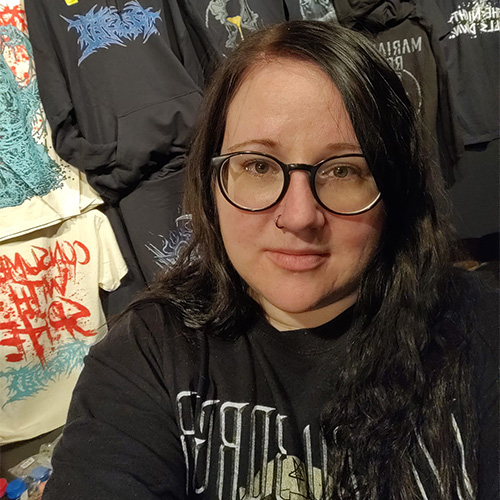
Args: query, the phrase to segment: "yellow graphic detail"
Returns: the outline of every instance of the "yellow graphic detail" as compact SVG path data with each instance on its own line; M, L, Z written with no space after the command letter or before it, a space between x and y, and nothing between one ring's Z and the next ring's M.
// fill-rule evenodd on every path
M323 484L323 473L319 468L313 467L308 471L305 463L295 456L290 455L270 462L264 470L257 472L252 482L245 488L240 486L239 493L240 500L249 500L259 498L266 500L320 500L324 498L332 498L326 493L332 490L332 478L326 475L327 484Z
M243 41L244 37L241 28L241 16L235 16L233 17L229 17L228 16L227 21L237 26L238 29L242 39ZM66 0L69 1L71 0Z
M78 0L65 0L65 1L68 6L73 5L78 3Z

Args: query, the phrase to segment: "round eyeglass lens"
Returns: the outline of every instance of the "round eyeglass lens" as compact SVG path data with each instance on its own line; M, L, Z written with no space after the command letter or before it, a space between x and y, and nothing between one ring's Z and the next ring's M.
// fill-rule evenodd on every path
M272 205L279 197L283 188L284 180L284 174L280 165L270 158L265 156L251 153L246 153L233 156L227 159L223 164L220 171L221 184L225 194L233 203L243 209L256 210L264 209Z
M347 156L328 160L320 166L316 173L315 180L315 188L318 197L325 206L335 212L346 214L362 211L370 206L377 198L379 194L378 188L365 159L358 156Z

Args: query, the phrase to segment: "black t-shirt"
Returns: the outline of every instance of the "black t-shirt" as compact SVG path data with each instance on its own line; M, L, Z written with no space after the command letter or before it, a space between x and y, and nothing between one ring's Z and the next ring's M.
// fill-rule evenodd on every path
M419 0L419 8L433 25L440 23L443 17L448 24L448 32L441 42L452 87L455 97L459 125L465 146L490 141L499 138L499 114L500 36L500 0L487 0L472 2L461 0L438 0L434 2L426 0Z
M79 499L180 499L321 498L324 486L329 483L326 467L327 449L320 429L319 416L344 360L349 341L352 310L348 310L324 326L315 329L279 332L260 317L251 325L242 325L242 332L232 340L206 336L192 339L174 330L165 306L152 304L128 313L90 353L86 359L85 368L75 390L66 429L53 458L54 473L45 490L44 500ZM497 458L498 415L495 411L497 398L495 348L497 329L492 332L489 321L483 321L475 336L476 359L481 363L479 401L482 413L480 458L482 474L481 500L495 498Z

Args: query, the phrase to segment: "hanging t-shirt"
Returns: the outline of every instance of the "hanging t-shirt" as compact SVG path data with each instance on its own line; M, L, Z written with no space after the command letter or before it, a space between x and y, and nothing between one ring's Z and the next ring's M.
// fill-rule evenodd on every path
M118 287L127 270L107 218L96 209L61 223L0 245L0 444L29 439L54 429L64 424L72 391L81 370L83 358L90 346L104 336L106 322L100 303L99 290L112 291Z
M232 51L248 34L261 28L271 23L275 23L286 20L283 2L273 2L258 0L239 1L235 0L187 0L186 3L189 7L192 18L197 19L207 34L213 45L219 54L226 55Z
M178 249L169 244L178 237L178 229L175 222L181 211L183 188L183 169L191 131L201 100L201 90L204 82L203 63L208 57L207 45L198 46L200 33L194 31L180 11L181 3L176 0L118 0L111 2L100 0L59 1L45 0L26 0L29 33L37 66L41 96L53 131L55 148L60 156L86 173L91 184L107 202L118 208L119 223L111 222L116 233L124 234L124 255L132 260L131 267L140 270L129 282L135 290L143 285L142 274L149 284L164 262L163 255L170 257ZM126 291L125 299L127 304L131 297Z
M390 29L378 32L375 37L375 42L379 50L387 59L400 78L410 99L418 113L422 118L425 128L425 132L428 138L436 138L438 103L438 77L435 59L429 39L425 30L415 19L406 19Z
M189 31L175 1L149 0L116 0L110 3L102 0L56 1L48 0L25 0L29 31L38 73L41 97L54 135L54 146L60 156L86 173L90 183L107 202L114 203L135 188L140 181L167 164L174 170L182 168L191 130L201 98L203 71Z
M332 0L287 0L285 3L288 11L290 20L300 19L307 20L317 20L333 22L337 22L337 15Z
M434 153L433 157L440 165L446 184L451 186L455 181L454 168L463 149L463 144L460 136L448 80L447 70L438 40L438 34L417 11L415 1L367 0L359 2L355 0L334 0L335 8L340 24L353 29L372 34L376 45L398 74L410 98L423 119L424 137Z
M50 130L40 101L31 45L28 35L23 0L0 0L0 106L0 241L54 224L94 207L102 202L96 192L90 188L84 176L57 156L52 145Z
M260 0L185 0L187 16L193 21L199 30L203 30L212 47L218 54L226 56L250 33L270 24L282 22L286 20L309 19L328 21L336 21L335 9L331 0L282 0L278 1Z
M459 122L465 145L488 142L499 137L499 116L500 48L500 0L437 0L436 4L441 10L449 25L450 34L441 41L450 77L450 81L456 95L456 104Z

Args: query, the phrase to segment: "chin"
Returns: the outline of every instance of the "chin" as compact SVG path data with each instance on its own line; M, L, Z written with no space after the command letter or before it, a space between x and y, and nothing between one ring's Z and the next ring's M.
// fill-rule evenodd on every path
M307 304L302 300L297 301L293 301L271 302L272 305L281 311L290 314L301 314L315 311L320 308L314 303Z
M359 284L359 280L354 280L330 290L322 292L318 291L314 293L303 288L291 294L286 292L286 287L264 293L260 292L253 288L251 295L258 302L266 309L266 302L274 308L288 314L298 314L311 313L323 310L326 315L330 309L332 320L342 309L342 311L355 303L357 296Z
M348 302L354 303L356 299L356 293L340 294L341 293L331 292L333 293L323 296L323 295L313 299L305 300L304 294L297 294L297 296L291 297L282 297L284 296L264 298L264 299L276 308L286 313L297 314L312 312L328 308L337 304Z

